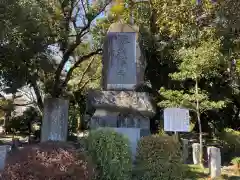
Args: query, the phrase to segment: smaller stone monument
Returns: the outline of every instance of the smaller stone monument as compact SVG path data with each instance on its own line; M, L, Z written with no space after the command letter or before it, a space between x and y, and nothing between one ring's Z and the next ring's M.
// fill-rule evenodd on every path
M186 165L188 161L189 152L188 147L188 139L182 139L183 154L183 161Z
M42 125L41 134L41 142L44 142L49 140L56 141L66 141L67 139L68 125L68 112L69 104L68 100L61 99L55 98L57 99L52 98L50 99L45 99L44 104L44 112Z
M2 145L1 147L0 145L0 170L3 170L5 166L5 162L7 154L7 146L6 145Z
M215 147L208 147L207 150L208 155L208 159L209 171L211 178L213 178L213 179L221 176L221 153L219 148Z
M198 143L193 143L192 145L192 149L193 163L196 165L200 164L200 144Z

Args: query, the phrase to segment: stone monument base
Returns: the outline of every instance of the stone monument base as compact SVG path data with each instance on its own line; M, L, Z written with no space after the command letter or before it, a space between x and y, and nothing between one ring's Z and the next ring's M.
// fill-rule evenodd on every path
M116 131L126 136L129 140L131 144L131 148L134 158L136 153L137 144L140 138L144 136L150 135L150 117L154 115L155 111L154 107L152 105L150 97L147 93L143 92L125 91L93 91L89 93L88 104L88 108L96 110L93 115L90 119L90 128L95 129L104 127L108 127L112 128Z

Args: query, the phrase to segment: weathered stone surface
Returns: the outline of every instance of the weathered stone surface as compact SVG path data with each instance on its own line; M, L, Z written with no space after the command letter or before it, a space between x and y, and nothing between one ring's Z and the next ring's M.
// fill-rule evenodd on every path
M107 127L117 127L117 118L119 113L115 112L113 112L101 109L97 109L94 114L91 118L90 123L90 128Z
M150 129L141 129L140 132L140 137L143 137L151 135L151 133Z
M118 112L114 112L102 109L97 109L92 117L90 121L90 128L106 127L110 127L133 128L141 128L150 129L150 122L149 118L140 116L138 116L131 114L123 114Z
M132 114L127 114L125 115L121 113L118 116L117 123L117 127L129 127L133 128L131 127L140 128L145 128L149 129L150 127L150 122L149 118L141 116L134 115Z
M42 142L50 140L57 141L65 141L67 140L68 120L68 115L69 101L67 100L50 98L52 99L46 99L44 103L44 109L43 122L41 132L41 142Z
M103 109L107 109L108 111L119 112L129 113L133 114L146 116L150 117L154 115L155 113L155 108L152 103L152 100L148 93L143 92L125 91L91 91L88 98L89 102L89 107L91 106L97 109L99 108Z
M103 62L102 60L103 65L103 69L102 84L104 90L134 90L137 85L145 83L144 82L145 60L140 48L138 40L138 32L137 28L132 27L129 25L118 22L111 25L108 32L104 45Z
M5 166L5 162L7 154L7 148L9 148L5 145L1 145L3 146L0 146L0 170L3 170Z
M188 139L182 139L183 154L183 161L186 165L187 164L189 152L188 149Z
M195 165L200 164L200 144L198 143L193 143L192 146L192 150L193 162Z
M108 34L110 32L139 32L139 27L135 25L133 25L127 24L123 22L121 20L117 22L111 24L108 30ZM137 38L138 40L138 37Z
M208 160L209 170L211 178L216 178L221 176L221 153L219 148L215 147L208 147L207 150L208 156Z

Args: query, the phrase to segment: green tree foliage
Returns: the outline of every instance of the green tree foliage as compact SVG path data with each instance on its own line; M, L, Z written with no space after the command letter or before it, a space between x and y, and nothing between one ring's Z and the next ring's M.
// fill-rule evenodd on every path
M240 8L238 0L227 1L221 0L214 3L208 0L202 0L200 4L187 0L157 0L153 1L135 3L133 7L134 22L139 26L141 43L146 59L147 65L145 73L146 79L151 84L155 99L159 103L158 116L162 107L177 106L183 106L194 110L199 109L204 131L209 125L205 122L210 122L220 129L226 126L239 127L240 99L239 75L240 71L239 54L239 37L240 33L238 25ZM18 88L29 83L34 89L38 101L38 105L42 110L43 102L42 94L54 97L69 96L71 101L71 107L82 112L76 116L82 117L86 103L85 94L89 88L100 88L101 64L101 55L103 40L110 24L120 18L126 23L129 19L131 1L115 1L111 9L102 16L99 15L110 1L101 1L75 0L67 1L25 0L9 0L4 4L0 4L1 17L0 26L0 69L1 86L8 87L14 92ZM57 58L52 50L55 45L61 55ZM71 65L67 72L63 69L69 61ZM227 103L222 101L227 99ZM222 111L217 111L220 107Z
M160 102L160 105L173 107L175 106L187 108L196 112L199 127L200 155L202 160L203 147L202 140L202 132L201 121L200 117L203 112L208 110L217 109L224 107L224 101L211 101L205 92L199 89L199 82L204 78L210 77L215 73L218 66L222 64L222 55L220 52L220 43L216 40L207 39L209 40L200 42L198 46L194 44L189 47L183 47L178 50L177 56L180 60L179 68L179 72L176 72L170 75L174 80L187 81L193 81L195 85L188 90L185 87L183 91L171 90L167 91L163 89L159 91L162 96L168 100Z
M0 3L3 18L1 21L1 30L0 42L1 50L0 62L1 70L0 75L2 80L1 82L2 84L11 88L11 92L15 92L20 87L29 83L35 88L35 90L39 91L36 84L37 79L42 66L50 68L51 64L46 53L48 45L53 43L56 34L60 34L61 30L60 29L55 22L51 23L49 21L49 17L55 19L59 18L54 13L52 8L50 7L47 9L41 8L39 4L35 1L17 1L6 1L6 3ZM39 102L39 106L43 106L41 102Z
M84 61L89 59L93 55L101 53L101 46L95 47L88 41L89 37L89 32L94 23L95 18L105 9L109 2L105 1L99 1L94 4L87 1L47 1L43 0L39 1L32 0L26 1L19 0L17 1L8 1L9 5L1 5L5 7L3 15L6 19L0 23L4 26L1 30L1 75L6 85L16 86L15 90L25 84L31 83L35 90L39 91L39 81L43 82L44 92L54 97L62 96L72 75L74 70ZM51 45L57 45L60 49L60 59L56 60L52 51ZM68 72L64 73L64 66L71 58L74 59ZM43 101L37 92L39 101ZM81 47L88 46L87 49Z

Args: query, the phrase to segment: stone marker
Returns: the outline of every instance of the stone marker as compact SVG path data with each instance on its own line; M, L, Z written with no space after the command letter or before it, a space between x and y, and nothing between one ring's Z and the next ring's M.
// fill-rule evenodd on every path
M209 171L211 178L216 178L221 176L221 153L219 148L215 147L208 147L207 149L208 157L208 161Z
M192 150L193 162L195 165L200 164L200 144L198 143L193 143L192 146Z
M135 156L137 144L140 137L150 135L150 118L155 115L155 109L152 103L152 100L149 94L145 92L136 92L135 89L144 84L144 80L145 62L143 54L141 52L138 40L138 28L120 22L111 24L104 44L103 57L102 85L103 91L95 90L89 91L88 96L87 113L91 114L91 110L96 110L90 120L90 128L94 129L104 127L109 127L113 128L118 132L127 136L130 139L133 156Z
M188 161L189 150L188 152L188 139L182 139L183 154L183 161L186 165Z
M2 145L1 147L0 145L0 170L3 170L5 166L5 162L7 154L7 146L6 145Z
M57 141L65 141L67 140L68 122L68 115L69 101L67 100L50 98L52 99L45 99L44 105L44 109L43 122L41 132L41 142L48 141L48 140Z
M119 22L112 24L109 29L105 40L103 54L103 58L102 62L103 64L102 81L102 85L104 90L133 90L136 86L144 83L144 79L145 61L138 42L138 28L130 26L130 25Z

